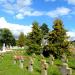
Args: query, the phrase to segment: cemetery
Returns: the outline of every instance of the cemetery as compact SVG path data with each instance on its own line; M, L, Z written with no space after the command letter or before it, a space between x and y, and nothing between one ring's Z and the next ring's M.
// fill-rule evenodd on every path
M2 34L2 38L5 38L0 40L1 47L0 54L0 75L75 75L75 53L73 50L72 52L74 45L73 46L72 42L68 41L66 37L67 37L67 36L61 21L60 19L56 19L54 22L54 30L53 30L49 32L49 31L45 33L44 31L44 33L39 30L45 31L41 29L39 29L39 27L38 23L34 22L33 24L32 31L29 35L25 36L23 35L25 34L21 33L18 39L17 41L16 39L16 45L15 42L13 40L14 40L13 38L11 35L11 37L6 33L6 31L4 35L6 35L8 36L6 37ZM7 37L8 37L10 37L9 40L8 39ZM11 38L13 39L12 41L10 38ZM8 31L7 29L2 30L7 30ZM61 29L63 30L60 30ZM5 39L7 40L4 40Z
M72 56L68 57L68 62L63 62L61 58L61 60L57 59L54 59L52 55L48 58L44 57L41 57L41 55L35 55L35 57L32 56L34 55L30 55L30 56L25 53L24 53L19 50L20 51L16 51L17 55L15 57L14 54L15 56L15 51L8 52L0 54L0 75L14 75L12 74L17 75L75 75L75 57Z

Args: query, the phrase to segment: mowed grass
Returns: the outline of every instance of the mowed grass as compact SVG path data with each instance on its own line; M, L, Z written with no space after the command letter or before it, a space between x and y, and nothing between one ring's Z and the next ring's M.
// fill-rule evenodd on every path
M41 75L41 66L40 62L41 58L40 55L36 55L35 60L34 58L34 63L33 68L34 66L34 71L32 73L28 71L27 66L28 68L29 59L27 58L24 59L24 67L22 70L19 66L19 62L18 60L17 64L12 63L14 62L13 59L14 54L15 56L15 52L7 52L9 53L5 53L1 56L0 57L0 75ZM54 64L52 67L49 63L48 71L48 75L61 75L59 68L59 66L57 66L62 64L61 60L57 59L54 60ZM75 59L74 61L75 58L71 58L71 56L68 63L69 65L69 67L73 68L73 75L75 75ZM24 52L18 51L16 53L18 55L22 55L24 56L31 57ZM48 63L49 59L47 58L45 58L47 61Z

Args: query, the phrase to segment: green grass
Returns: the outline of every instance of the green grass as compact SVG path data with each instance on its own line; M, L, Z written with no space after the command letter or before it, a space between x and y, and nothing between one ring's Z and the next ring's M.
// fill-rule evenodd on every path
M4 57L0 57L0 75L41 75L41 70L40 65L41 67L40 62L41 57L38 55L35 57L34 62L34 66L33 64L34 68L34 71L31 73L27 70L29 59L26 58L24 61L24 67L22 70L19 66L19 62L16 63L18 64L13 64L13 58L14 52L10 52L6 53L2 55ZM59 68L59 64L60 66L62 64L61 60L57 59L54 60L54 65L53 66L49 65L48 70L48 75L61 75ZM75 75L75 58L73 57L69 57L69 63L68 61L69 67L71 67L73 71L73 75ZM16 53L20 54L18 55L22 55L29 56L25 53L20 51ZM48 63L48 58L45 58L47 61Z

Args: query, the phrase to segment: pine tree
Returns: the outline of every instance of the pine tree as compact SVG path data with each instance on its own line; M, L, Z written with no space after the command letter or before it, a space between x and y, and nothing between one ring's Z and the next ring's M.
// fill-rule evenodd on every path
M42 31L43 35L45 35L49 32L49 28L48 28L47 24L43 23L41 27L40 27Z
M32 31L33 32L29 33L28 37L29 41L28 44L29 48L29 52L33 52L31 53L35 52L33 53L39 53L41 46L41 41L42 37L41 30L37 22L35 22L31 25L34 25L32 27Z
M58 19L57 18L54 22L53 29L49 34L49 46L52 54L53 53L56 57L58 57L56 56L61 57L61 56L65 51L67 54L68 51L69 41L67 40L68 38L66 34L66 29L65 31L64 26L62 20Z
M23 32L21 32L18 39L17 44L18 42L18 46L23 47L25 44L25 36Z

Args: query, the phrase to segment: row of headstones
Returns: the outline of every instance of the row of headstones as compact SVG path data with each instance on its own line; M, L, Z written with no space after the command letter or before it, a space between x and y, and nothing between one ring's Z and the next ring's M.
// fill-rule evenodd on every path
M60 68L62 75L72 75L72 69L68 67L68 63L67 65L68 61L68 60L65 54L63 54L61 60L63 63L61 68L60 66Z
M12 46L10 45L11 46L6 45L8 46L5 46L5 43L3 43L2 50L4 52L6 52L6 50L16 49L21 48L25 49L24 48L24 47Z
M9 45L5 46L5 43L3 43L2 50L3 52L7 52L5 51L8 50L12 49L12 48L11 44L10 46L7 46Z
M72 75L72 69L67 66L69 65L65 62L69 62L68 61L64 55L62 59L61 59L63 63L61 67L60 66L60 70L62 74L63 75ZM41 75L47 75L48 64L44 58L44 57L41 53L40 57L41 55ZM33 67L34 61L32 60L36 58L34 57L37 55L33 54L33 56L29 58L29 60L28 71L33 72ZM23 64L24 58L22 56L18 56L16 57L15 55L14 64L16 64L16 60L19 60L20 64L19 65L22 70L23 68ZM50 57L49 61L50 59L49 64L53 65L54 63L54 59L53 55L50 55ZM33 57L34 58L32 58L32 57Z
M68 64L67 64L68 60L65 54L63 54L61 60L63 64L61 65L60 70L61 71L62 75L72 75L72 69L68 67ZM54 65L54 58L53 55L50 55L49 62L50 65ZM47 75L47 73L45 71L43 71L44 74L41 75ZM45 69L47 69L48 67L47 65L45 65ZM41 55L42 58L44 58L44 56L43 55ZM44 60L44 62L46 64L46 61ZM43 63L42 64L43 64ZM46 73L46 74L45 74Z
M22 70L24 66L23 61L24 63L24 57L22 56L14 56L14 64L18 63L16 62L19 61L19 66ZM29 57L29 62L28 69L31 73L33 70L33 62L34 64L32 57Z

